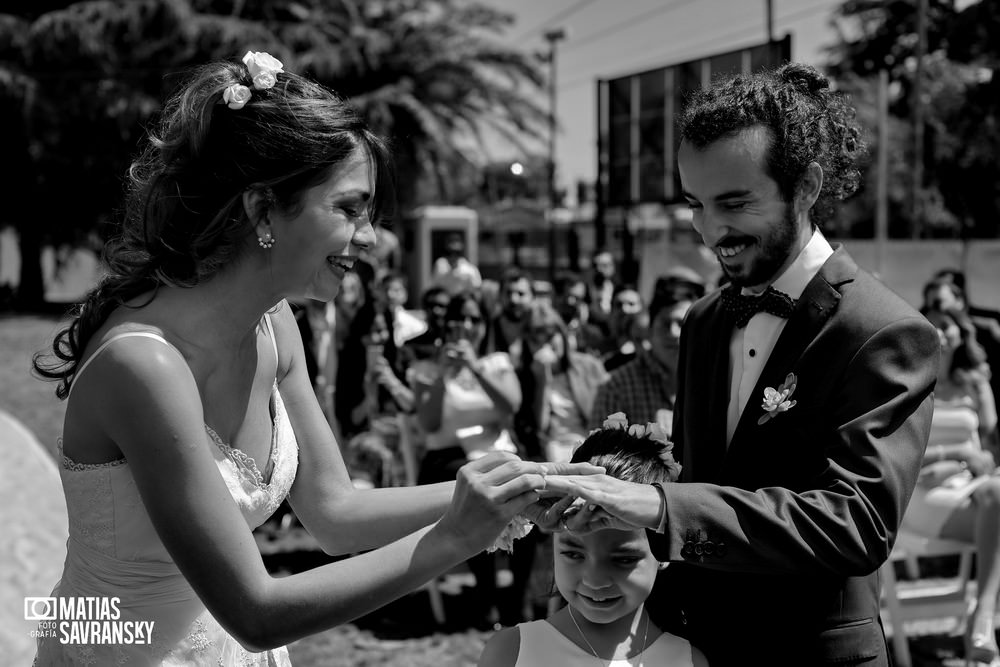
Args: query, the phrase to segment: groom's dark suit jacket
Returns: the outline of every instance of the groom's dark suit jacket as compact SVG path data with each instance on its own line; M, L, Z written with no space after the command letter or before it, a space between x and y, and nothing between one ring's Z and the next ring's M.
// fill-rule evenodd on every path
M939 352L938 334L927 320L837 248L806 288L767 361L728 447L726 441L729 342L734 329L733 316L721 307L718 290L697 302L682 329L678 391L673 434L684 470L681 483L665 484L667 520L665 534L649 533L655 555L671 562L650 604L683 619L681 631L706 653L713 667L754 664L811 666L833 664L887 665L885 640L879 619L879 566L887 559L916 480L928 437ZM778 387L790 372L796 376L795 406L759 426L765 387Z

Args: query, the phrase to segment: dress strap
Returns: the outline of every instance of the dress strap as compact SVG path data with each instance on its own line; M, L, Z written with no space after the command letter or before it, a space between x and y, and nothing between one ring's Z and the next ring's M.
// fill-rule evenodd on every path
M271 318L269 313L264 313L264 319L266 324L268 335L272 343L276 364L278 361L278 351L276 339Z
M90 357L75 371L69 394L67 398L71 395L74 387L82 374L90 364L94 360L107 348L113 343L121 339L131 337L141 337L150 338L161 342L173 350L183 359L184 358L180 351L172 344L160 335L152 332L134 331L136 332L126 332L115 335L100 345Z

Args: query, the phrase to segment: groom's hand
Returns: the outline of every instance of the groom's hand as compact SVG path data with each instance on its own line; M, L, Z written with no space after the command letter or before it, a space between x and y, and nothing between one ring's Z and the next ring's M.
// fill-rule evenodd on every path
M549 487L548 482L562 476L585 476L600 475L605 473L605 468L585 463L557 463L548 462L540 464L545 470L545 482L543 488L536 490L539 498L520 513L543 531L553 532L559 528L559 524L564 512L570 507L576 498L572 496L567 497L560 491Z
M536 522L541 529L553 532L560 530L569 530L576 533L587 533L606 528L629 530L658 528L660 519L662 502L660 492L651 484L636 484L603 474L582 476L565 476L549 478L547 486L548 490L560 492L568 498L555 504L540 517L544 522Z

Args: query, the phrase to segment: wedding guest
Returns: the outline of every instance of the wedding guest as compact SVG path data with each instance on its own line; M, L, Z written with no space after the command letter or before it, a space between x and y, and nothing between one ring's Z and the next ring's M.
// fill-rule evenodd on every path
M122 235L107 248L107 274L56 337L52 357L35 357L36 372L58 382L57 395L68 400L58 457L70 521L64 574L51 595L60 598L118 598L118 621L153 625L152 642L63 644L58 636L39 638L35 665L288 665L286 644L373 611L490 546L517 513L528 508L559 466L542 466L499 452L463 467L454 483L402 489L355 490L307 376L302 343L287 299L332 300L360 252L374 242L373 228L390 196L388 154L382 142L337 95L306 78L287 71L269 54L249 52L242 61L215 62L196 68L166 104L160 120L129 171L130 185ZM278 579L268 574L251 534L287 496L299 520L328 554L367 553Z
M729 78L694 94L683 114L678 164L683 192L693 212L693 225L729 277L730 286L702 298L691 309L682 328L673 433L684 468L681 484L639 485L608 477L552 479L547 486L585 498L588 504L566 522L573 531L595 524L649 527L653 554L670 561L664 595L653 595L649 605L665 616L683 616L687 634L714 665L744 665L749 657L766 655L768 665L888 665L888 651L879 618L880 600L878 568L888 557L919 472L929 434L940 347L933 325L855 263L843 248L831 246L819 229L835 202L856 190L863 145L853 109L821 73L806 64L790 63L777 69Z
M459 232L453 232L448 235L445 245L445 254L435 260L432 270L432 283L442 287L452 296L464 291L475 290L480 287L482 280L479 269L465 257L465 242L463 234Z
M590 309L593 319L597 322L606 322L609 318L612 310L613 298L618 286L615 261L611 251L604 249L599 249L592 254L592 266L590 290L591 298Z
M573 273L562 273L555 279L553 306L566 324L570 344L574 350L600 356L608 351L608 331L592 322L590 318L590 295L587 283L580 275Z
M931 537L938 537L976 544L977 550L977 590L976 605L967 623L965 658L970 661L991 663L998 658L994 627L994 615L1000 587L1000 478L992 475L996 467L993 453L983 448L984 437L993 432L997 424L996 402L985 373L985 354L968 327L960 327L961 311L931 310L926 316L938 330L942 352L935 391L929 442L917 486L902 521L911 532Z
M677 368L681 327L683 320L692 304L690 300L672 301L673 295L669 293L661 293L655 297L650 306L649 348L640 350L637 357L612 372L608 381L599 387L594 403L592 423L613 412L623 411L631 421L643 423L652 422L660 424L669 435L672 429L672 419L677 390Z
M482 352L505 352L509 354L516 365L520 357L524 320L530 306L534 301L533 283L528 276L514 266L505 271L500 284L499 312L489 319L487 331L482 344Z
M706 293L706 286L704 278L694 270L684 265L677 265L668 269L654 281L653 299L663 296L677 302L684 300L696 301Z
M423 312L409 310L406 306L409 299L409 292L406 278L398 272L391 271L384 273L379 282L379 293L385 304L385 317L390 324L396 356L393 362L385 359L386 364L378 363L393 371L397 380L402 380L405 376L409 364L414 358L412 347L408 347L407 343L416 340L428 332L430 327ZM384 373L380 367L380 376L384 379L386 387L396 387L392 377Z
M924 301L922 313L934 309L959 311L963 314L960 318L962 324L969 324L974 331L976 340L985 353L989 369L988 377L994 396L1000 391L1000 317L1000 312L969 304L966 290L966 282L964 274L954 269L944 269L937 272L932 280L923 289ZM1000 446L1000 435L995 431L987 436L988 443L994 447Z
M634 285L627 284L619 287L614 296L609 322L610 339L612 343L611 348L603 357L605 369L610 372L635 359L637 355L647 344L648 315L642 297Z
M554 584L568 604L545 620L522 623L499 632L489 639L478 661L479 667L511 667L515 665L636 664L681 667L708 665L703 654L684 639L659 627L644 607L660 572L668 564L658 562L642 529L623 530L610 528L584 534L562 531L554 534ZM585 461L605 468L608 475L638 484L674 481L680 473L664 431L655 425L627 424L618 413L605 422L605 428L592 432L573 455L573 461Z
M524 318L523 346L517 372L523 400L515 419L515 433L525 458L557 462L569 461L573 451L588 435L595 395L608 376L599 359L589 354L573 350L568 343L565 324L550 304L536 301L529 306ZM510 592L515 608L506 612L504 621L510 619L509 613L523 614L525 607L537 606L528 594L528 585L537 554L547 549L546 538L540 531L534 531L515 545L511 557L512 584Z
M548 461L568 461L573 450L587 435L593 413L594 400L600 386L609 378L599 359L589 354L573 350L569 344L565 324L551 306L543 302L535 302L529 307L524 319L523 348L518 374L523 398L521 427L518 434L528 456L540 454Z
M968 290L966 277L964 272L952 268L950 269L946 268L936 272L934 276L934 281L942 280L950 282L959 288L968 313L973 319L982 318L1000 323L1000 311L975 305L968 302Z
M485 323L480 303L472 292L463 292L451 298L445 318L446 338L434 367L425 362L413 363L410 379L416 399L416 413L425 437L425 453L419 465L418 484L430 484L453 480L465 464L495 451L516 452L517 448L511 436L512 417L521 405L521 393L515 370L508 355L502 351L480 356L477 351L485 334ZM474 625L490 628L499 618L499 612L495 607L497 586L494 554L481 553L467 561L475 579L475 599L479 607Z
M418 360L436 359L440 346L444 343L445 331L445 315L450 298L444 288L432 286L421 295L421 310L428 329L404 344L405 357L411 362Z

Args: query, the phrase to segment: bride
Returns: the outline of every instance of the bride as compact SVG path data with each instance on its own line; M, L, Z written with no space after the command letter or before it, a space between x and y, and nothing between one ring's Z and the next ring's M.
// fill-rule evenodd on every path
M463 467L456 482L401 489L353 490L336 441L308 381L301 339L286 299L304 297L330 301L360 252L375 244L374 227L388 196L389 160L385 146L335 94L302 77L285 72L281 63L267 54L250 52L240 61L202 65L166 104L159 126L132 167L123 235L107 250L108 275L78 309L68 328L57 334L52 357L35 357L36 372L59 382L57 396L69 399L59 454L71 529L63 575L52 594L69 605L84 598L109 599L112 620L150 631L129 636L133 643L105 643L86 637L41 636L35 664L224 665L287 665L285 644L368 613L488 547L515 516L539 500L547 472L600 471L589 466L544 466L498 452ZM270 577L250 533L287 497L301 521L328 554L366 553L286 578Z

